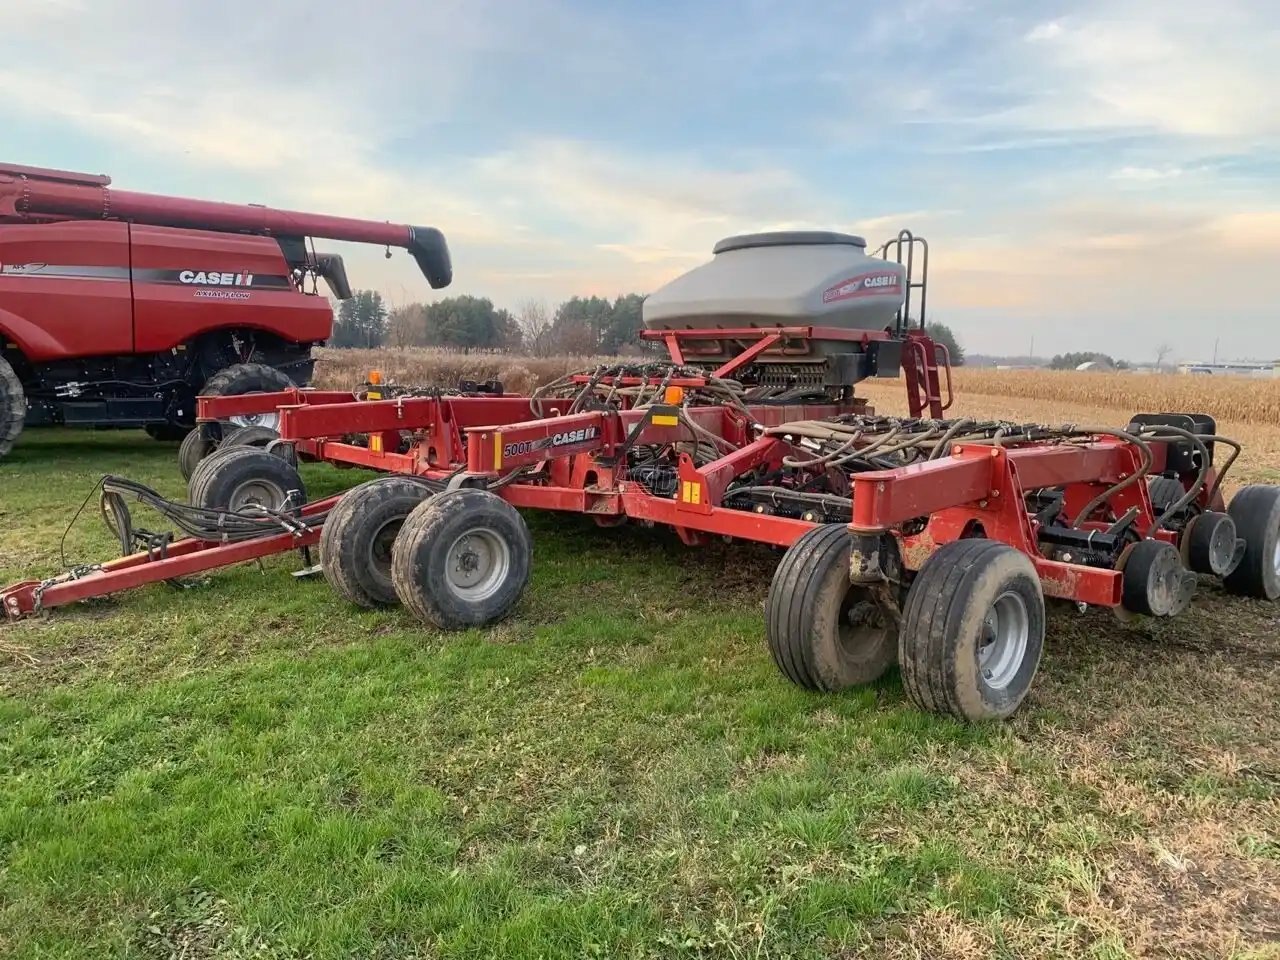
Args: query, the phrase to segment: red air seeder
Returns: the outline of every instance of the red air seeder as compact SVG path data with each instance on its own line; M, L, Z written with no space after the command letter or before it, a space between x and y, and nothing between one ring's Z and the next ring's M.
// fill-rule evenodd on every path
M578 512L607 527L631 520L668 526L689 546L722 536L785 547L766 602L766 635L777 666L793 683L830 691L875 679L897 661L909 699L921 708L970 720L1008 716L1021 704L1038 666L1045 632L1045 596L1145 616L1173 616L1189 604L1200 574L1220 577L1230 592L1266 599L1280 597L1280 487L1246 486L1224 509L1220 479L1240 449L1202 415L1140 415L1123 429L1043 426L944 418L951 401L949 357L922 329L906 329L911 290L924 287L908 264L897 322L876 330L797 325L651 326L644 338L667 347L667 359L635 359L570 375L524 396L505 395L500 384L463 384L458 391L412 390L372 381L361 394L304 390L199 400L199 420L210 424L257 413L278 412L280 437L265 449L224 444L190 477L191 506L170 504L143 488L108 477L104 503L122 542L139 542L122 502L134 494L199 536L146 544L146 551L50 580L23 582L0 593L9 617L319 543L324 575L340 594L363 606L402 602L419 618L445 630L489 623L510 614L524 588L530 564L529 533L516 507ZM904 372L911 416L886 418L806 364L880 374ZM376 469L388 476L305 506L298 458ZM905 234L879 252L901 256L920 241Z

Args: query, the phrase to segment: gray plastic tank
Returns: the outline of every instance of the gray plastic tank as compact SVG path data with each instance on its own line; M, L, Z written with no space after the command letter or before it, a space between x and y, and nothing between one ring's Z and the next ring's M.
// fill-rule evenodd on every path
M644 301L643 316L645 328L657 330L809 325L850 329L882 330L891 325L904 299L906 278L904 265L866 256L864 238L835 232L796 231L750 234L726 238L715 245L712 260L663 286Z

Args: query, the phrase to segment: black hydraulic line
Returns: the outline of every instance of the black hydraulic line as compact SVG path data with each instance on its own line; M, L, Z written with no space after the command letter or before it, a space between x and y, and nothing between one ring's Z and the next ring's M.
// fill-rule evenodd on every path
M1208 448L1201 436L1175 426L1160 423L1143 430L1141 436L1151 439L1160 439L1163 434L1191 440L1198 448L1201 455L1200 465L1195 482L1156 519L1152 527L1152 533L1162 528L1171 516L1183 509L1196 498L1205 485L1210 464L1210 457Z
M1217 435L1203 437L1207 442L1222 443L1232 448L1232 452L1227 459L1225 464L1217 471L1214 482L1206 497L1206 504L1211 505L1222 484L1224 478L1242 452L1242 445L1238 442L1229 438Z
M1091 427L1082 429L1077 427L1064 432L1064 439L1076 439L1094 436L1110 436L1120 439L1137 447L1142 456L1143 462L1135 472L1117 482L1099 494L1084 507L1070 523L1071 528L1078 527L1081 522L1089 517L1097 508L1123 489L1145 479L1148 475L1154 459L1149 445L1138 436L1116 429Z

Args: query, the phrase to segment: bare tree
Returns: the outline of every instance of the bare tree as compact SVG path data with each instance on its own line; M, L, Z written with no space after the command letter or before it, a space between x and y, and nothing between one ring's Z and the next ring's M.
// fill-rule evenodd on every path
M552 352L553 344L551 335L552 325L552 317L545 303L541 301L530 299L521 303L517 309L516 322L520 331L524 348L530 355L538 357L547 356Z
M1156 367L1158 371L1163 369L1165 360L1172 351L1172 347L1166 343L1162 343L1156 347Z
M424 304L412 303L394 309L389 315L387 327L387 344L394 347L420 346L426 344L426 308Z

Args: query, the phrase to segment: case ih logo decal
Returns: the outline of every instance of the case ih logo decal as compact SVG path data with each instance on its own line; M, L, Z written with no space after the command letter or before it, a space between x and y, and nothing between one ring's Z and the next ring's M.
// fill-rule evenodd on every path
M183 270L178 275L179 282L185 284L216 286L253 286L254 274L248 274L225 272L214 272Z
M822 296L822 303L830 303L867 296L899 291L900 277L896 272L882 271L844 280L826 289Z
M502 458L509 458L526 455L537 451L581 444L595 439L599 432L597 427L589 427L555 434L551 436L529 441L519 441L506 444L502 447Z

